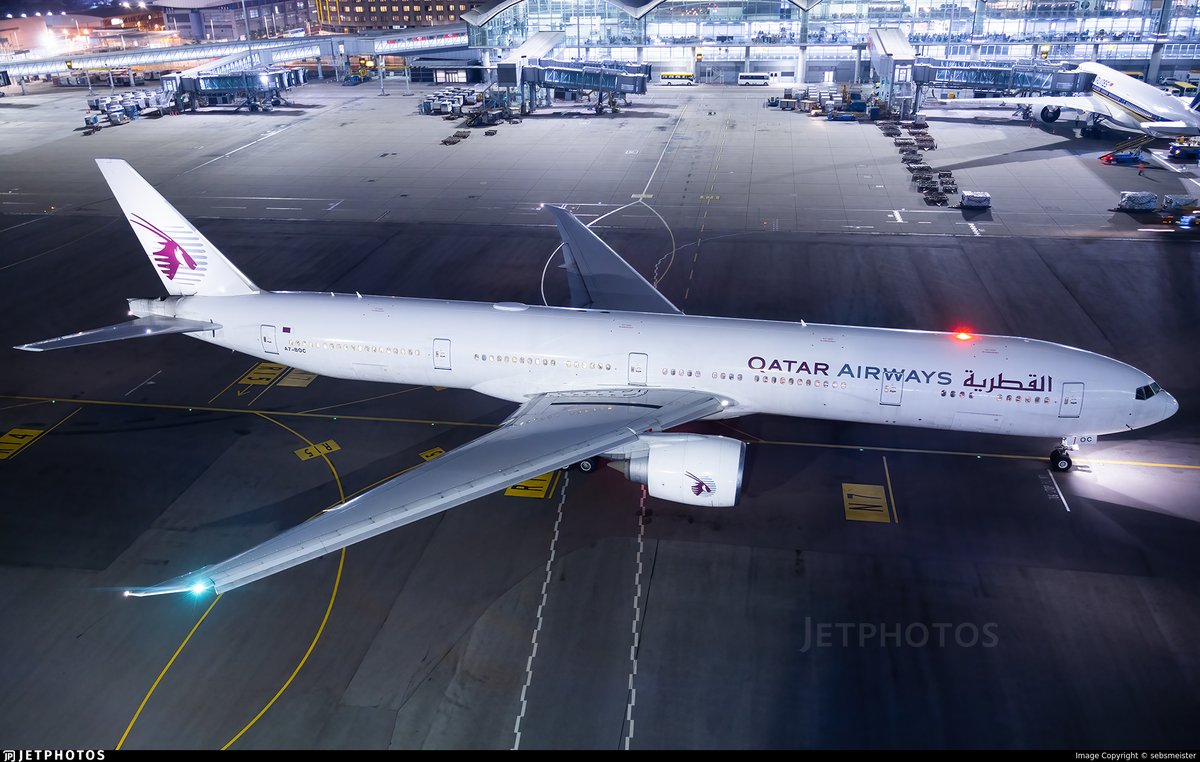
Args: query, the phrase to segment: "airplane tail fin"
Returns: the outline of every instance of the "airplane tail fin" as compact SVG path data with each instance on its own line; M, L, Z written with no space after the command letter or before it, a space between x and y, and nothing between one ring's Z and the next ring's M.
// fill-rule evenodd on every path
M165 287L171 295L234 295L255 293L260 290L125 161L114 159L96 159L98 166Z

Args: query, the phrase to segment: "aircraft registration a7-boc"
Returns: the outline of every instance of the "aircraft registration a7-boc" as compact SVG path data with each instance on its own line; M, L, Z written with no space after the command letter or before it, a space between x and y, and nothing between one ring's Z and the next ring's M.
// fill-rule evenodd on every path
M133 321L17 347L37 351L168 333L180 334L329 377L470 389L520 405L497 429L229 559L157 585L126 591L136 596L183 592L224 592L557 468L578 464L589 470L597 457L609 460L658 498L704 507L733 506L741 489L745 443L727 437L667 432L680 424L759 413L1059 439L1050 461L1058 471L1072 467L1068 450L1099 435L1149 426L1174 414L1179 405L1145 373L1119 361L1075 348L1025 338L690 316L684 315L582 223L562 208L546 207L560 229L573 308L317 293L273 293L256 287L123 160L97 160L110 187L170 296L129 300Z
M1090 82L1085 91L1074 95L1014 96L1000 99L988 98L940 102L939 107L956 109L993 107L998 104L1019 104L1028 108L1030 116L1043 124L1056 122L1064 110L1086 115L1090 126L1102 124L1121 131L1147 134L1154 137L1200 136L1200 98L1189 100L1173 96L1152 85L1095 62L1082 62L1074 70L1091 76L1084 80Z

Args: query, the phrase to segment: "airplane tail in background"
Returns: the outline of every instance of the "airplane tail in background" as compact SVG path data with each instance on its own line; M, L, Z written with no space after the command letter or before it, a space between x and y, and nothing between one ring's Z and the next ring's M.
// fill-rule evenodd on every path
M114 159L97 159L97 164L168 292L172 295L240 295L256 293L260 290L125 161Z

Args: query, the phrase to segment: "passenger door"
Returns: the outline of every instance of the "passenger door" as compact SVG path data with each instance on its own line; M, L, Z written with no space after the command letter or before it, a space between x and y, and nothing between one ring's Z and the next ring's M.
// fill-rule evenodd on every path
M451 343L449 339L434 339L433 350L434 368L441 370L451 370Z
M1084 384L1076 382L1063 383L1062 397L1060 404L1059 417L1064 418L1076 418L1080 417L1084 391Z
M276 342L276 327L273 325L261 325L260 335L262 348L265 353L274 354L280 354Z
M646 354L642 353L630 353L628 357L628 382L631 385L644 386L647 384L647 372L648 358Z
M900 406L903 393L903 380L893 380L885 378L881 381L880 405Z

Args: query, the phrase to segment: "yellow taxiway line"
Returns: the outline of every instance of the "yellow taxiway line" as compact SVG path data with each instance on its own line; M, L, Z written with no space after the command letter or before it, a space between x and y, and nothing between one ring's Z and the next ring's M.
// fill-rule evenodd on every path
M120 751L141 713L158 686L179 655L222 596L218 594L209 606L196 622L159 674L146 694L127 726L124 732L114 748Z
M336 575L327 608L319 626L305 653L285 682L249 723L220 748L226 750L242 737L277 701L292 683L313 652L324 631L330 617L338 592L343 572L347 548L343 547L341 551Z
M257 415L262 411L239 408L158 403L81 399L62 399L55 397L45 397L18 395L0 395L0 399L23 400L33 402L62 402L70 404L168 410L192 412L233 413ZM270 411L271 415L278 417L314 418L325 419L433 425L459 426L485 428L497 428L498 424L461 421L449 421L425 419L416 419L376 416L321 414L310 412Z

